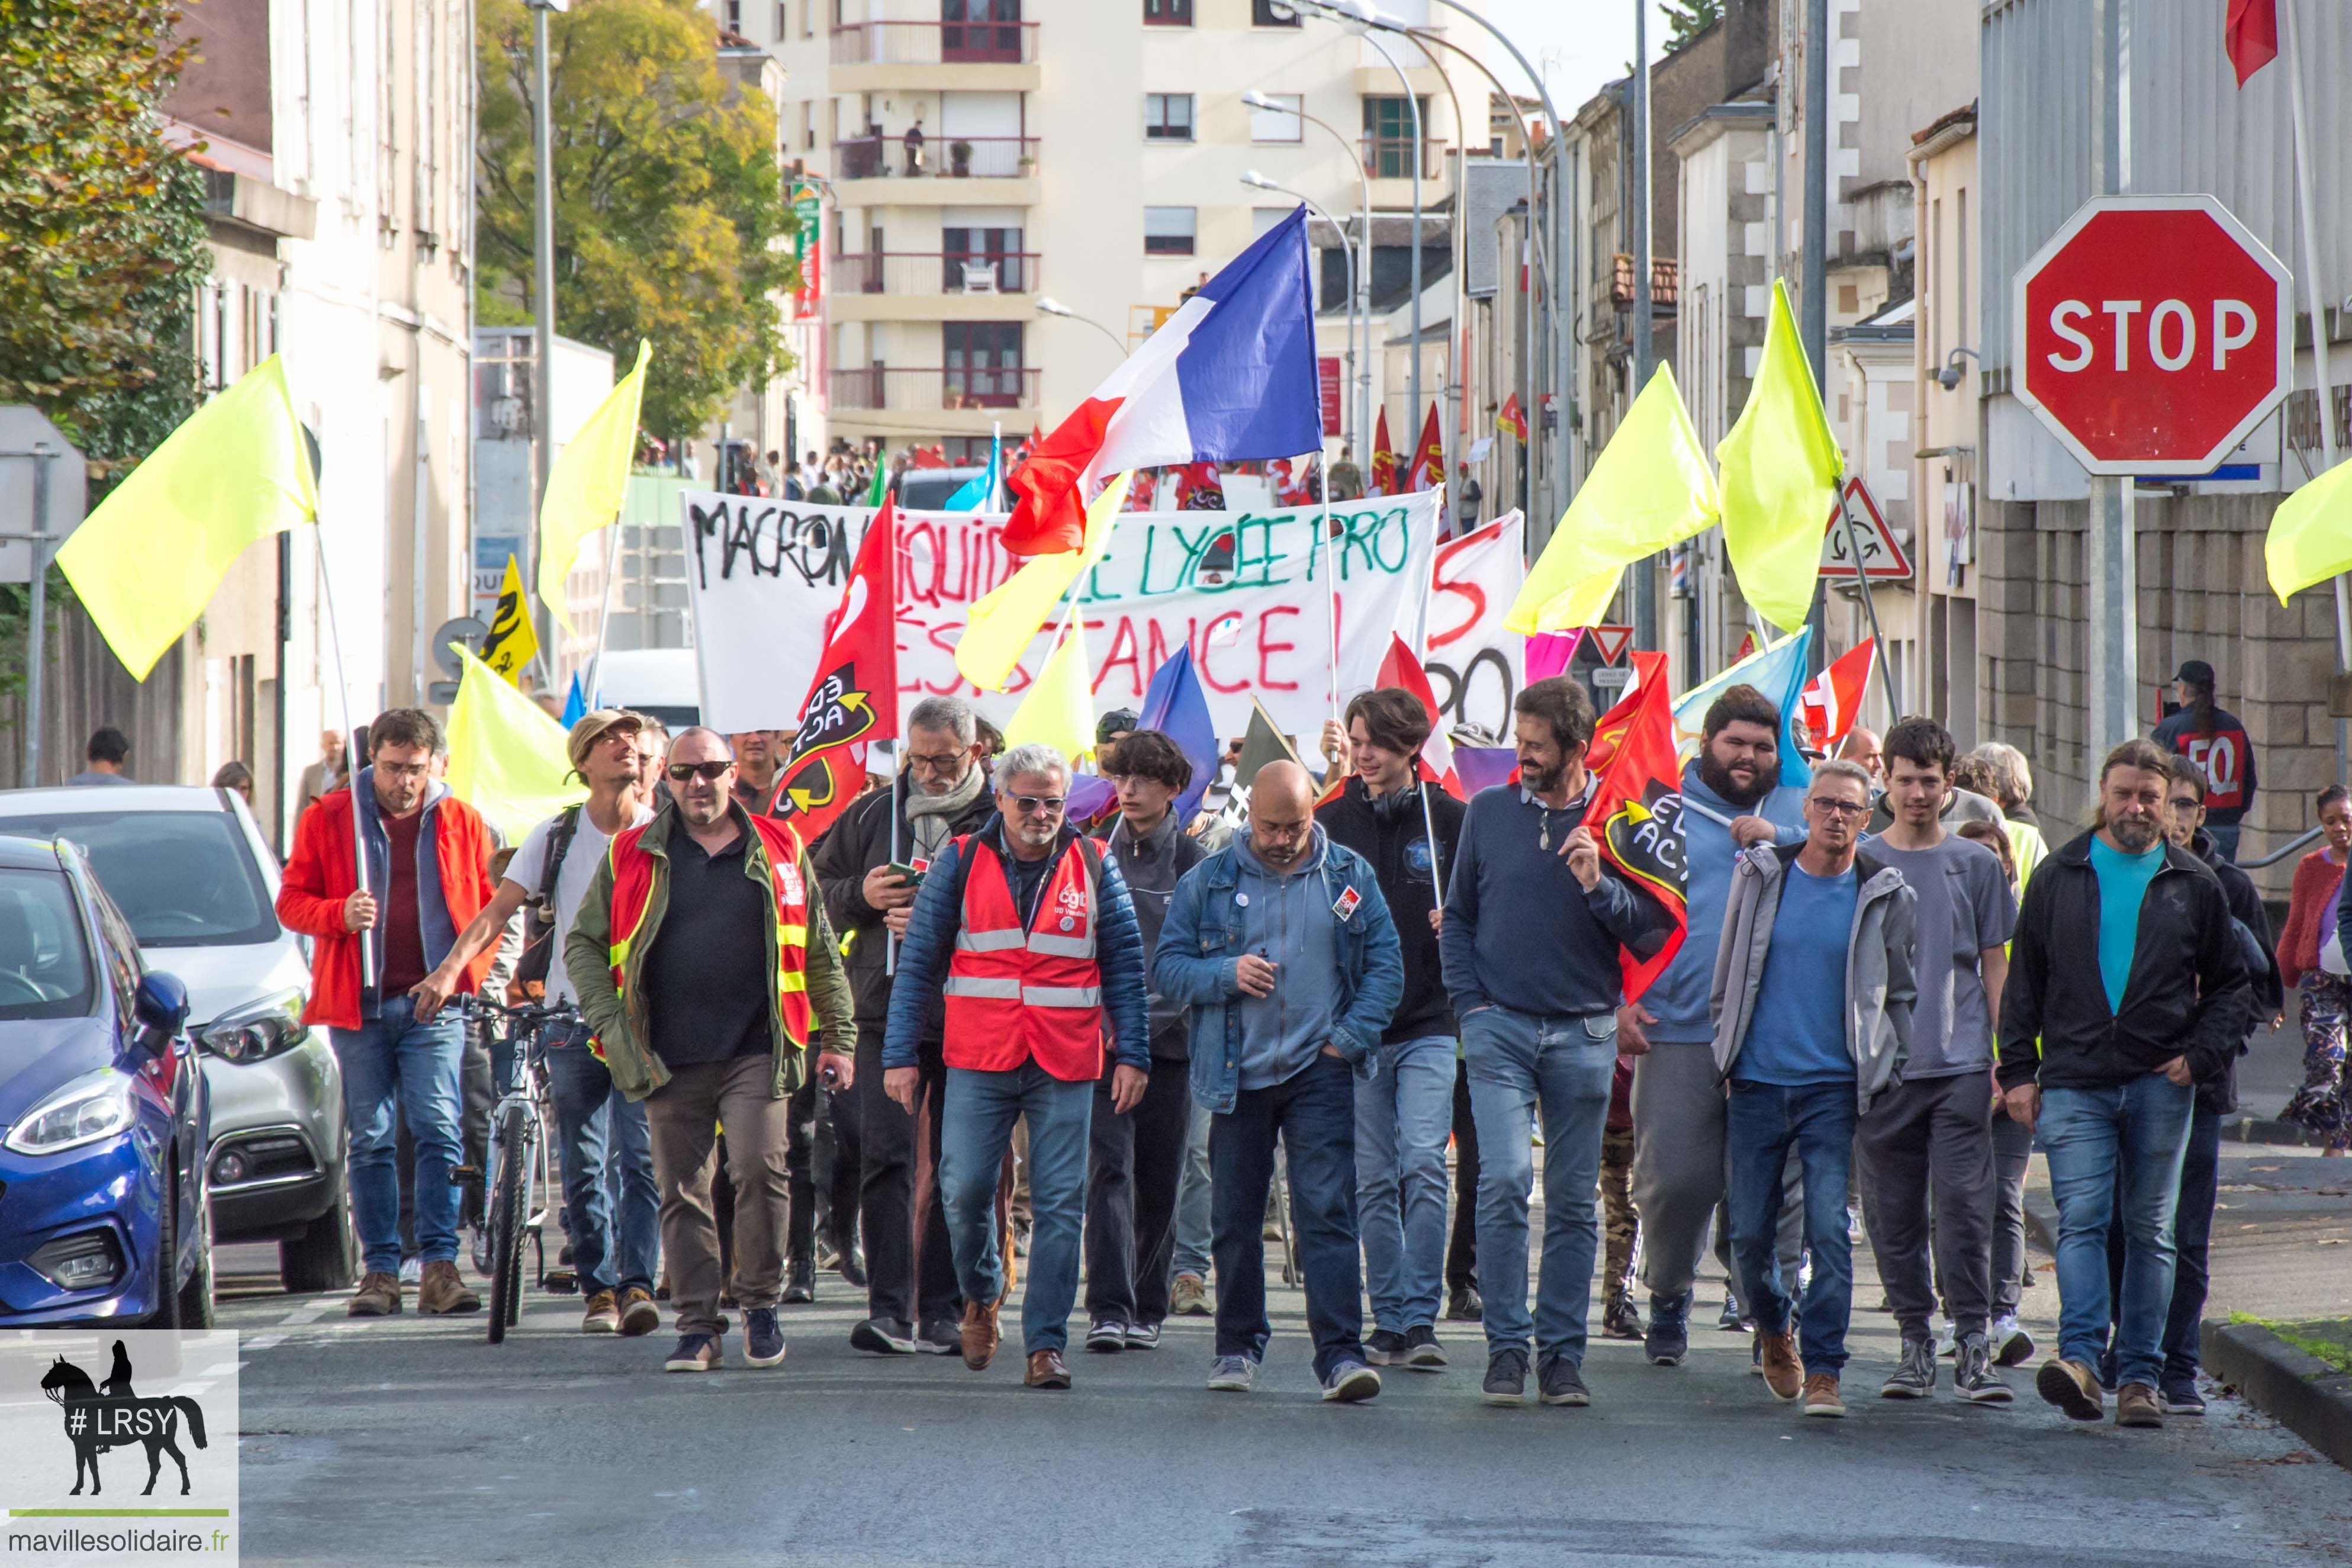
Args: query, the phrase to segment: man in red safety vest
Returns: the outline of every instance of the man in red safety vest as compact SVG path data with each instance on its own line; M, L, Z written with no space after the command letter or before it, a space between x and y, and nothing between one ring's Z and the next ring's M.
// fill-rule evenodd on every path
M911 1113L919 1083L919 1045L933 1007L943 1008L947 1085L942 1111L940 1187L963 1301L960 1346L968 1367L988 1366L1000 1338L996 1310L1003 1289L994 1214L995 1186L1016 1117L1027 1117L1034 1220L1022 1324L1030 1387L1067 1388L1066 1323L1076 1296L1093 1100L1106 1064L1105 1033L1116 1042L1112 1105L1122 1115L1140 1099L1149 1078L1148 1004L1142 936L1117 863L1065 821L1068 765L1051 747L1026 744L1008 751L995 772L997 815L945 848L928 868L900 949L882 1060L888 1096Z

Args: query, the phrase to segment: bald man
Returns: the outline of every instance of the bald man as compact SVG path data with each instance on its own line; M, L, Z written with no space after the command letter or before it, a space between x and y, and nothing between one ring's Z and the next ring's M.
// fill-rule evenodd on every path
M1857 724L1850 729L1835 753L1839 758L1854 761L1867 771L1877 788L1884 789L1885 768L1881 737L1875 731Z
M1313 818L1313 781L1297 763L1280 760L1259 770L1251 787L1249 831L1193 868L1178 883L1151 967L1152 989L1189 1011L1193 1097L1213 1113L1209 1147L1212 1179L1212 1242L1217 1284L1215 1362L1208 1387L1235 1393L1251 1389L1268 1342L1262 1228L1277 1137L1286 1152L1298 1261L1304 1270L1315 1372L1326 1400L1355 1403L1376 1396L1381 1380L1363 1359L1359 1228L1355 1203L1354 1082L1370 1065L1403 989L1399 939L1370 864L1328 837Z

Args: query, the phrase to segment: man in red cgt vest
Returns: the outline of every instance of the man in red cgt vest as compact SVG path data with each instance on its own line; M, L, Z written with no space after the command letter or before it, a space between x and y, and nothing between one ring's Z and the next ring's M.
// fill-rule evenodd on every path
M803 1081L808 1052L831 1087L848 1088L855 1070L851 997L804 850L788 824L751 814L732 795L737 766L723 736L695 726L672 741L666 771L675 801L646 823L619 831L579 905L564 946L565 967L615 1088L646 1108L660 1207L660 1228L680 1337L665 1370L698 1373L721 1364L720 1256L710 1197L716 1135L723 1124L734 1192L734 1290L744 1313L746 1362L757 1367L781 1363L786 1352L778 1320L787 1223L789 1098Z
M1008 751L995 771L997 815L946 847L927 869L899 953L882 1061L888 1096L910 1113L919 1085L919 1046L935 1008L943 1009L947 1085L943 1103L940 1184L961 1294L961 1354L973 1371L987 1367L999 1343L998 1304L1004 1289L993 1213L997 1180L1016 1117L1027 1116L1034 1220L1022 1324L1029 1387L1067 1388L1067 1321L1076 1298L1093 1099L1106 1065L1105 1028L1116 1042L1112 1105L1122 1115L1139 1101L1149 1079L1148 1008L1143 938L1117 862L1065 821L1068 765L1056 750L1027 744Z

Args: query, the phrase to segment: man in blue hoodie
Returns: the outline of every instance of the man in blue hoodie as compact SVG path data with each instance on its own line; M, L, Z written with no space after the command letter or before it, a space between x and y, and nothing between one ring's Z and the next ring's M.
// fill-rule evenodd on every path
M1651 1297L1645 1355L1655 1365L1677 1365L1687 1353L1687 1322L1711 1220L1726 1192L1726 1098L1713 1052L1709 997L1721 929L1738 852L1755 842L1801 843L1806 837L1802 789L1780 784L1781 714L1759 689L1742 684L1724 690L1704 716L1701 749L1682 778L1687 935L1675 959L1640 1000L1620 1010L1619 1050L1636 1058L1632 1105L1634 1124L1633 1196L1643 1231L1641 1278Z

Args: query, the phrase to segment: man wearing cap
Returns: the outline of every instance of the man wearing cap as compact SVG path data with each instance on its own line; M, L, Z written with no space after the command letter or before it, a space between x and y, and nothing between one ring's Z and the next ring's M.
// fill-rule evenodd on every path
M2193 658L2181 664L2176 677L2176 695L2179 706L2157 726L2152 737L2156 744L2195 763L2207 778L2204 827L2222 859L2234 864L2242 818L2251 807L2257 786L2256 763L2251 739L2238 716L2215 706L2216 674L2210 664Z
M585 1023L556 1026L546 1061L554 1103L567 1234L586 1305L583 1333L643 1335L659 1326L653 1293L659 1244L658 1205L645 1108L616 1092L604 1062L590 1050ZM464 970L477 953L496 944L516 911L529 902L551 926L541 959L551 1005L577 1000L565 965L547 960L561 953L578 909L613 835L651 820L639 746L644 720L633 712L600 708L574 723L566 744L572 772L589 787L589 797L530 829L508 864L490 902L460 934L448 956L415 988L417 1017L427 1022L463 984ZM608 1147L618 1149L618 1214L612 1213L605 1177Z

